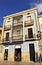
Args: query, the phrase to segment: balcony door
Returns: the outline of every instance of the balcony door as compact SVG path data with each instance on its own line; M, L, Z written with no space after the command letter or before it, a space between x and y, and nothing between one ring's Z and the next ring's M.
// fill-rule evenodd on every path
M9 41L9 32L7 32L6 35L6 41Z
M29 38L33 38L33 33L32 28L29 28L28 31L28 36Z

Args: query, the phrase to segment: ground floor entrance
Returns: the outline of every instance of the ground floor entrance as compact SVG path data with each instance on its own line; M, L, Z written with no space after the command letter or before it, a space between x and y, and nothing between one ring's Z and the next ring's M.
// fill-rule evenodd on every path
M15 48L15 59L14 57L15 61L21 61L21 48L17 48L19 47Z
M4 46L4 60L8 60L8 46Z
M34 61L35 63L35 53L34 44L29 44L29 47L30 51L29 49L30 53L30 61Z
M8 49L5 49L4 56L4 60L8 60Z
M37 54L39 54L39 46L38 46L38 41L32 41L32 42L28 42L27 40L26 42L23 42L23 44L5 45L3 46L3 49L4 50L2 56L5 61L14 61L15 62L15 61L21 61L21 62L34 62L38 60L37 57L39 58L39 55L37 56ZM1 56L1 55L0 55ZM0 58L1 58L1 57ZM36 60L37 59L37 60Z

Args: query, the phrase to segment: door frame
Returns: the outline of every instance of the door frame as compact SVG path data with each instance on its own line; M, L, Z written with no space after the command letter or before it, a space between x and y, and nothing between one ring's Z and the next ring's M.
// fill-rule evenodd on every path
M35 62L35 48L34 43L30 43L32 44L29 44L29 55L31 50L30 49L30 45L33 45L34 51L33 49L34 56L34 60L30 60L32 59L29 60ZM30 54L30 56L31 56L31 55Z
M14 51L14 61L15 59L15 49L19 49L15 47L17 46L21 46L19 47L22 48L22 45L20 44L16 45L15 44ZM21 62L22 60L22 50L21 52Z

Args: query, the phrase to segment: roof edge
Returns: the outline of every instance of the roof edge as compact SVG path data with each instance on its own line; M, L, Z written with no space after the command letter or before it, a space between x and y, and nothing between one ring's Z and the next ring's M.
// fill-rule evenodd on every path
M24 11L22 11L9 15L2 17L5 18L14 16L25 13L26 12L32 11L33 10L37 10L37 8L32 8Z

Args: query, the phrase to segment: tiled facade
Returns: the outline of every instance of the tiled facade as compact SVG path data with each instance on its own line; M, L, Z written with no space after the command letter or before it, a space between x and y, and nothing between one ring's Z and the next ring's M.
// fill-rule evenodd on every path
M13 62L17 61L26 62L32 62L30 61L34 62L38 60L39 58L40 51L39 48L40 50L39 44L40 46L40 39L41 39L39 35L40 35L39 31L40 33L40 28L39 24L38 19L37 9L35 8L32 9L24 11L14 14L7 16L4 17L3 26L3 36L2 34L3 41L2 46L3 44L3 61L8 60L6 61L15 61ZM12 59L13 60L11 60L11 59Z

